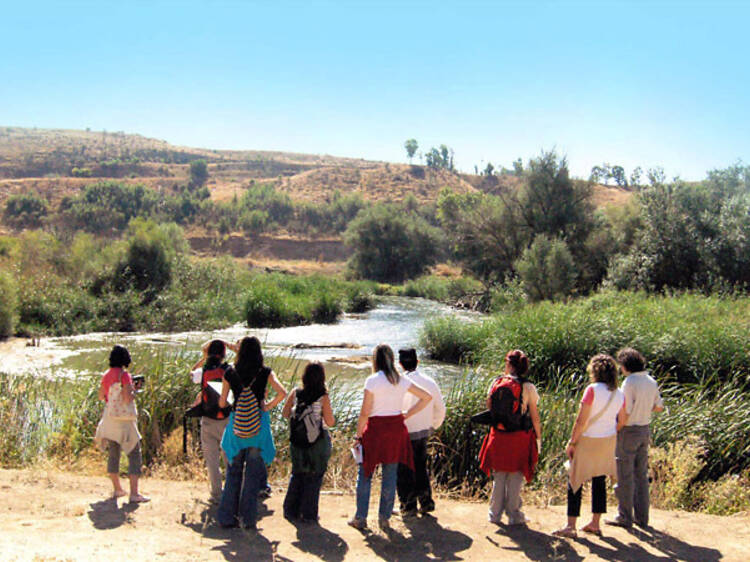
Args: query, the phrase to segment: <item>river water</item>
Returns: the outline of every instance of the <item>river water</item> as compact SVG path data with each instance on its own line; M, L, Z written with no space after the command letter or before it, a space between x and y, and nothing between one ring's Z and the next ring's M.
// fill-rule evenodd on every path
M97 333L68 337L43 339L41 348L24 348L25 360L15 362L11 372L33 372L43 376L64 376L73 377L99 374L106 368L108 352L116 342L129 347L136 367L139 353L161 348L184 352L188 362L200 358L200 345L209 339L218 338L233 341L247 335L257 336L263 344L264 353L271 358L287 358L285 365L294 364L298 367L302 361L316 360L324 362L328 374L359 380L369 373L371 352L379 343L388 343L395 351L404 347L418 347L419 332L425 320L438 316L458 314L469 322L477 320L480 316L474 313L456 311L445 305L420 298L384 297L373 310L363 314L345 314L337 324L301 326L271 329L252 329L240 324L221 330L172 333ZM422 358L420 368L444 385L461 371L458 367Z

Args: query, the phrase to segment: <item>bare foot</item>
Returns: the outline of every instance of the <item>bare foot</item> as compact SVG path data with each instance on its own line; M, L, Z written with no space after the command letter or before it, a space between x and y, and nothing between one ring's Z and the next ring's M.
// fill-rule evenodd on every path
M118 489L113 492L113 498L119 498L124 496L127 494L125 490L123 489Z

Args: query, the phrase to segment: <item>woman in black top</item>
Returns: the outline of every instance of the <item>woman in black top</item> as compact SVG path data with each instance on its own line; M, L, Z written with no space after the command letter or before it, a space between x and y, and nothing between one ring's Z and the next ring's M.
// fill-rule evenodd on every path
M241 340L234 367L227 370L224 377L219 407L224 407L228 404L227 399L230 388L236 401L244 389L249 386L255 396L261 411L260 428L257 434L249 438L241 438L234 434L234 411L231 415L222 439L222 445L229 463L226 480L217 516L219 522L222 526L231 527L237 526L239 520L245 528L255 528L257 516L257 499L262 483L266 481L266 466L271 463L275 455L275 448L270 428L270 417L268 412L284 399L287 393L276 377L272 370L263 364L263 357L259 340L254 337L246 337ZM272 400L266 403L268 383L274 388L276 395Z

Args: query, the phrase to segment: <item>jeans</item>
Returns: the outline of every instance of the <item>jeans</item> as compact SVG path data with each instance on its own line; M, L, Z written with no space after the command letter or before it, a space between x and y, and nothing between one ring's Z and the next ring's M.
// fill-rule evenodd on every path
M606 476L603 475L592 478L592 513L606 513ZM581 507L583 486L580 487L577 492L573 492L568 483L567 508L567 515L570 517L579 517Z
M503 511L507 513L509 520L509 524L514 525L525 523L526 519L521 509L522 501L520 493L525 479L523 473L519 472L515 472L493 471L493 485L491 494L489 512L488 516L490 521L500 523Z
M223 526L236 526L239 519L245 527L253 527L257 519L258 492L262 483L266 477L266 467L260 455L260 448L250 447L241 450L234 458L228 468L225 484L217 514L218 523Z
M107 472L111 474L118 474L121 454L121 447L119 443L110 440L108 446L108 453ZM140 442L138 442L132 451L128 455L128 475L141 475L142 467L142 456Z
M379 519L388 520L392 513L396 491L398 463L390 463L386 464L382 464L382 479L379 510ZM356 511L355 518L362 520L366 520L368 515L372 476L366 477L362 464L360 464L358 474L356 492Z
M428 437L411 440L415 469L413 471L403 464L398 464L398 479L397 488L401 512L416 511L418 500L424 511L431 511L435 507L432 499L427 462L427 445Z
M283 505L284 518L293 519L301 518L308 521L317 521L320 490L323 482L324 473L293 473L291 477Z
M650 437L649 426L626 426L618 433L616 451L616 458L618 482L615 486L615 491L618 501L618 520L626 524L631 524L634 520L638 525L647 526L649 518L648 450Z

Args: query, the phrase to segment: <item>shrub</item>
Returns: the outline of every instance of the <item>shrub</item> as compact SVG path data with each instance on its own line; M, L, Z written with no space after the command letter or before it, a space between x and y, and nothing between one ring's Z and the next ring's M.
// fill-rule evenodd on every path
M574 288L576 277L576 270L572 256L563 240L550 238L546 235L538 235L530 246L515 264L516 269L521 280L525 291L532 301L545 300L555 300L569 295Z
M329 293L323 293L318 298L312 310L312 320L317 323L335 323L342 312L342 305L340 300L336 295Z
M6 201L4 216L8 223L18 228L35 228L40 226L48 213L48 208L47 201L32 193L11 195Z
M419 275L438 260L441 243L441 235L437 229L429 225L422 218L406 214L404 211L388 205L377 205L360 212L350 224L345 234L345 242L354 252L350 262L350 268L357 276L384 282L401 282Z
M193 186L201 186L208 180L208 170L206 161L202 159L191 161L189 169L190 171L190 181Z

